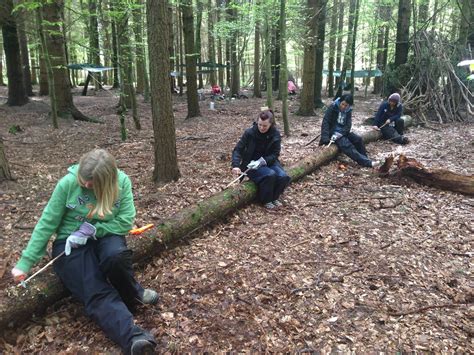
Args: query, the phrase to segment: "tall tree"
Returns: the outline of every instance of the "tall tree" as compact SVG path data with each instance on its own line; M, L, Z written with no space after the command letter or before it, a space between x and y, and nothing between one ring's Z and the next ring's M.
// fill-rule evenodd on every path
M464 48L468 42L468 38L470 38L470 43L473 39L474 35L474 5L472 0L462 0L460 5L458 1L458 6L460 6L460 10L461 16L459 23L459 29L458 44ZM473 50L473 48L470 49Z
M196 60L197 56L195 52L194 39L194 28L192 0L183 0L180 5L182 15L184 38L184 44L186 56L186 71L187 93L187 103L188 111L187 118L197 117L201 115L200 113L197 90Z
M202 14L204 9L203 6L202 0L196 0L197 9L196 26L196 48L195 50L197 57L196 59L198 63L202 62L201 51L201 36L202 18ZM201 72L198 75L198 87L199 89L203 88L204 84L203 83L203 76ZM202 72L203 67L200 67L200 68Z
M282 102L282 112L284 127L284 132L286 136L290 136L290 129L288 119L288 91L287 87L288 83L287 58L286 47L286 13L285 0L280 0L280 51L281 49L280 57L281 61L280 74L280 91Z
M323 69L324 59L325 32L326 18L326 6L327 0L318 0L317 27L317 37L315 65L314 98L314 106L318 108L324 107L321 94L322 94Z
M19 10L16 17L17 23L17 29L20 48L21 54L21 63L23 71L23 80L25 91L28 96L33 96L33 90L31 76L30 63L28 47L28 40L25 28L27 21L27 12L24 10Z
M43 54L42 45L40 45L38 49L39 69L39 93L37 93L41 96L44 96L49 95L49 86L47 74L46 63L45 58Z
M231 74L231 95L238 95L240 88L240 76L239 63L237 50L237 45L239 37L238 31L234 28L232 31L229 41L230 45L230 50ZM234 6L229 6L227 10L227 14L229 21L235 23L237 20L237 10Z
M334 95L334 67L335 61L336 41L337 29L338 21L337 12L339 0L334 0L333 5L331 11L331 20L330 39L329 46L328 69L327 85L328 89L328 96L331 97Z
M209 58L209 62L214 63L216 62L216 49L214 29L214 12L215 12L212 0L208 0L208 34L209 52L208 54ZM209 78L211 86L212 86L217 84L216 67L212 67Z
M376 60L376 67L382 71L384 70L384 44L385 32L388 31L388 25L384 17L385 12L386 14L386 8L384 4L379 0L377 6L377 17L376 17L378 25L377 37ZM382 90L383 80L382 76L374 78L374 88L373 93L380 94Z
M144 94L145 101L147 101L149 93L149 85L148 74L146 68L146 64L145 49L144 45L142 24L143 20L142 10L143 8L143 0L136 0L136 6L133 10L134 27L136 58L136 79L137 77L136 92L139 93ZM166 16L167 22L169 25L172 19ZM167 32L172 33L172 28Z
M47 38L46 43L47 48L44 52L49 56L53 70L54 85L58 114L61 117L68 117L72 116L75 120L82 120L91 121L91 119L81 113L74 105L71 90L70 80L68 75L63 32L61 29L63 22L61 15L64 4L63 0L54 0L54 1L43 4L42 10L43 26L45 30L45 34Z
M342 47L343 33L344 18L344 14L345 2L341 0L339 1L338 20L338 24L336 52L336 60L335 69L337 70L341 70ZM339 85L341 78L339 75L337 78L336 76L336 87L339 87Z
M89 63L100 66L100 51L99 42L98 21L97 0L89 0L89 24L88 28L89 34L89 48L88 59ZM88 73L94 78L94 85L96 90L100 90L102 88L101 81L101 76L100 72L96 73Z
M260 80L260 21L259 17L260 17L258 13L256 13L255 31L254 44L254 76L253 81L254 83L253 96L257 98L261 98L262 96L261 91ZM257 0L256 6L257 12L259 7L259 1Z
M350 0L349 12L348 29L346 47L344 52L344 56L342 66L340 80L336 95L335 96L339 97L342 95L345 84L347 70L349 69L352 62L352 42L354 26L354 22L357 0Z
M0 181L4 180L4 179L8 180L12 180L12 176L9 167L8 161L4 152L4 146L2 137L0 135Z
M271 56L271 40L270 36L271 30L271 24L270 26L268 15L265 18L265 64L266 88L266 103L269 108L273 108L273 101L272 78L272 69L271 65L272 61Z
M281 62L280 53L281 53L280 48L280 30L278 25L272 35L272 72L273 78L272 82L273 86L273 92L279 91L279 84L280 66ZM277 99L281 101L281 97L279 92Z
M356 0L356 4L354 18L354 24L352 34L351 53L351 94L354 95L355 87L355 69L356 49L356 45L358 22L359 18L360 0Z
M20 106L26 104L28 100L23 81L23 73L21 67L21 56L17 30L16 18L12 14L13 4L11 0L6 0L0 5L0 9L2 12L2 27L3 43L6 61L8 84L8 95L7 104L10 106Z
M309 16L307 22L306 21L307 32L304 49L303 78L302 76L303 84L300 101L300 107L297 113L299 115L306 116L310 116L314 115L314 92L316 49L316 28L317 20L318 0L307 0L307 5Z
M0 86L5 86L4 78L3 73L3 39L0 44ZM1 41L1 37L0 39Z
M167 182L179 179L180 174L177 161L175 129L169 78L170 67L168 47L169 36L166 17L168 16L167 0L147 0L147 17L149 58L151 87L151 96L154 137L154 148L155 154L153 180L157 182Z
M112 88L117 89L120 87L119 71L120 71L118 59L118 52L117 27L117 22L115 16L112 16L111 21L111 25L112 47L112 63L114 68L113 73L113 83ZM114 0L109 1L109 8L111 14L115 13Z
M409 30L410 26L411 6L411 0L399 0L398 12L397 29L396 39L395 56L395 67L396 67L407 62L409 49Z

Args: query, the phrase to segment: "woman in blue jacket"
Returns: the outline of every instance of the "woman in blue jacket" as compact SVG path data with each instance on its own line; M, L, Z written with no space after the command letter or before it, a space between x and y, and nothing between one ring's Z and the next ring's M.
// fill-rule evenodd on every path
M401 117L403 109L402 105L400 102L400 96L398 93L394 93L389 96L387 101L382 102L374 119L374 129L381 131L384 139L391 140L396 143L404 145L408 143L408 138L403 136L404 132L404 121Z
M319 145L327 145L331 142L336 144L341 151L362 166L367 167L375 167L379 163L369 159L362 139L359 135L351 132L352 122L352 111L353 99L352 95L347 94L337 99L327 108L322 123L320 140Z

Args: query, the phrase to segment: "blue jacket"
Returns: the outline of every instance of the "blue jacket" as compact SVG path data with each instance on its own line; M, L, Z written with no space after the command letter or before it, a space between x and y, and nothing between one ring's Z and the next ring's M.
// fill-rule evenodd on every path
M345 136L349 134L351 129L352 123L352 105L346 111L342 112L339 111L340 98L338 98L328 107L326 111L322 122L321 131L320 145L328 144L332 135L337 132Z
M381 127L389 118L392 123L396 120L401 118L403 108L401 103L398 103L396 107L392 110L388 101L384 101L380 106L374 120L374 125L378 126L376 127Z
M246 129L244 133L235 147L232 154L232 167L239 167L243 171L247 169L247 166L251 160L256 147L258 128L255 122L251 128ZM273 126L270 129L267 136L269 141L263 156L268 166L270 166L277 162L281 149L281 135L277 128Z

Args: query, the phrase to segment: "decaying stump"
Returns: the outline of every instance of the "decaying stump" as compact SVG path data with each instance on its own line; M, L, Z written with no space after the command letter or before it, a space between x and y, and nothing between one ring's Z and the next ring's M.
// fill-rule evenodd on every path
M468 195L474 195L474 175L463 175L455 173L445 169L427 169L420 163L414 159L408 158L401 154L397 163L398 173L414 180L418 183L445 190L462 193Z
M133 261L139 265L144 265L146 261L160 253L164 248L164 244L168 245L174 242L252 202L256 196L256 185L250 182L246 182L234 188L229 188L178 212L160 223L152 232L148 232L137 238L129 238L128 245L133 251ZM67 294L58 278L50 271L40 275L31 282L26 290L14 286L6 291L13 297L8 298L6 302L0 304L0 329L5 329L31 318L34 314L38 315L44 312L47 308ZM336 157L338 153L337 147L333 145L328 148L319 148L313 153L286 169L293 182L309 174ZM382 138L380 131L373 130L362 135L364 142L369 143ZM409 116L403 116L405 121L405 127L410 126L412 121Z

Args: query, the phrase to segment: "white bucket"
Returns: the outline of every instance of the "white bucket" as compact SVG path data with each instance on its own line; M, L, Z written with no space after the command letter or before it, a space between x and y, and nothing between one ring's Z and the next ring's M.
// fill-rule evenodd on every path
M209 110L215 110L215 103L211 101L210 104L209 108L211 109Z

